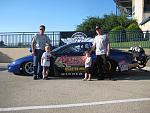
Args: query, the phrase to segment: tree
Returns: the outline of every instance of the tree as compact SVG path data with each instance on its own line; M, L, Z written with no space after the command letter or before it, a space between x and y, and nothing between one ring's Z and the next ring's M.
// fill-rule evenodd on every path
M139 27L138 23L134 22L135 23L131 23L126 29L127 30L140 30L141 31L140 27Z
M0 41L0 46L6 46L4 43L4 41Z
M109 31L114 27L120 25L118 23L117 16L116 16L113 14L109 15L104 15L103 21L104 19L103 28L104 30L108 30Z
M98 17L86 17L88 18L84 20L84 22L79 25L77 25L76 31L95 31L95 28L96 24L100 24L100 26L103 22L103 20Z
M125 28L131 24L132 23L136 21L134 20L129 19L124 16L116 16L115 14L111 14L109 15L104 15L102 18L98 17L87 17L87 19L86 19L79 25L77 25L76 31L94 31L95 29L96 24L102 25L101 26L101 28L104 30L109 31L113 29L113 28L117 26L121 26Z

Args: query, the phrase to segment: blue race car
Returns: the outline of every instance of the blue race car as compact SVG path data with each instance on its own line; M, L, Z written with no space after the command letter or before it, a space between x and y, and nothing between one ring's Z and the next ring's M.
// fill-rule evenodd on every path
M84 54L85 50L90 50L92 46L92 43L90 42L80 42L78 43L72 43L58 47L58 48L53 49L53 55L51 59L50 76L73 75L83 75L84 73ZM109 71L108 73L113 73L117 71L123 71L134 68L139 66L139 64L135 59L133 56L132 52L126 52L124 51L111 49L110 51L110 55L108 63L107 63ZM8 65L8 71L13 73L15 74L32 75L33 73L33 56L31 55L29 55L18 59L14 61ZM93 70L93 74L96 74L97 72L96 66L95 65L95 61L96 57L94 51L91 55L93 63L92 64Z

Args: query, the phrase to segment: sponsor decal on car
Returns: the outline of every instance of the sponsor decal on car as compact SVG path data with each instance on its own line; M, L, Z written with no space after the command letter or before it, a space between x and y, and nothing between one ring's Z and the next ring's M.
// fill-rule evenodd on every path
M84 72L85 68L83 67L65 67L65 72Z
M119 65L120 71L125 71L129 69L128 65L129 64L125 62L127 61L123 60L119 62Z
M85 56L60 56L62 57L58 57L56 61L57 65L63 65L61 64L65 65L62 67L66 66L64 67L71 66L84 66L84 62Z
M84 66L84 62L85 56L60 56L62 57L58 57L55 62L55 64L63 70L63 72L68 73L76 72L77 73L83 73L85 69ZM66 74L69 75L71 74Z

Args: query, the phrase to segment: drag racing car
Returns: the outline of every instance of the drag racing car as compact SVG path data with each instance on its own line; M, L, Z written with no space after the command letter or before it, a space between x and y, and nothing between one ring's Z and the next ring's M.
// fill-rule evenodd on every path
M49 76L62 76L75 75L79 76L84 74L84 53L86 50L90 50L92 46L92 43L90 42L80 42L76 43L72 43L58 47L52 50L53 54L51 58L51 63ZM132 51L125 51L113 49L110 50L110 55L108 59L107 65L108 69L108 73L110 73L112 74L118 71L120 72L134 68L141 67L145 67L147 62L147 57L146 55L142 53L142 55L145 59L142 60L143 63L139 63L139 61L137 58L136 61ZM9 64L8 65L8 71L18 75L32 75L33 73L33 56L31 55L30 55L17 59ZM92 61L93 74L95 75L99 72L97 72L97 68L95 64L95 62L96 56L94 51L92 54L91 52Z

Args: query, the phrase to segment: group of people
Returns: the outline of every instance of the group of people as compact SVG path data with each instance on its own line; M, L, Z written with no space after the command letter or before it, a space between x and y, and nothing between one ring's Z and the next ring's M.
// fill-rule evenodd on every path
M34 71L33 78L34 80L41 79L48 79L49 68L50 64L50 58L52 54L51 53L52 48L51 41L48 36L44 34L45 30L45 26L41 24L39 33L34 36L32 40L32 54L34 59L33 62L34 60L33 66L34 64ZM83 80L85 81L89 81L91 80L92 66L91 68L92 63L92 59L90 55L92 51L96 51L96 63L98 70L98 72L100 75L98 79L104 79L104 74L106 70L106 64L108 55L109 57L110 47L110 43L108 38L106 34L102 35L102 31L99 25L96 25L96 31L97 35L94 39L92 49L90 50L85 51L85 76Z

